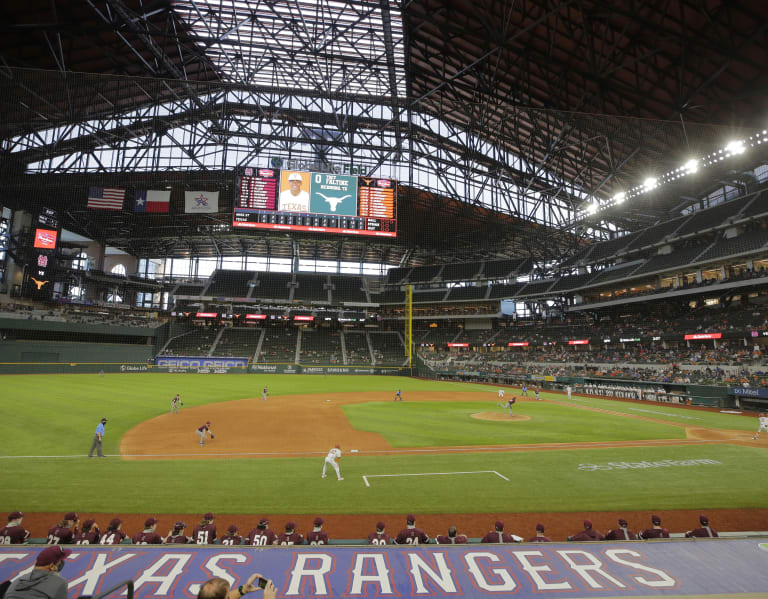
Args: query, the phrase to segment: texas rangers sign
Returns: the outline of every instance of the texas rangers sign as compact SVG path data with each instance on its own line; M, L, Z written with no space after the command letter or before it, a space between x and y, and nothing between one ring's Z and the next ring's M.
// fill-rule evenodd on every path
M201 584L212 576L223 577L236 589L255 571L274 581L280 598L330 598L433 597L482 598L509 594L521 599L546 596L569 598L596 596L614 597L711 595L732 596L761 593L768 589L768 554L756 540L707 540L705 541L518 545L303 547L217 547L192 549L182 546L160 547L129 545L116 547L74 546L62 574L69 582L69 596L91 595L127 579L133 579L136 598L195 597ZM42 546L20 546L0 548L0 581L29 572Z

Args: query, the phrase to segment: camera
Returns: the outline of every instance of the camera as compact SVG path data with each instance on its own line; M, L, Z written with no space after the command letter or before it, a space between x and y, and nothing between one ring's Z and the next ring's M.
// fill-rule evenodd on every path
M258 582L258 586L262 589L266 588L268 581L268 579L261 577L259 577Z

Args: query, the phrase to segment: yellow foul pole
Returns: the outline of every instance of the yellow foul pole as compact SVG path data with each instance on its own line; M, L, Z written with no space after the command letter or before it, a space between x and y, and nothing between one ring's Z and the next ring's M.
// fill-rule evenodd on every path
M408 368L412 368L412 347L413 349L412 330L413 302L413 285L407 285L405 289L406 293L406 310L405 327L406 353L408 360Z

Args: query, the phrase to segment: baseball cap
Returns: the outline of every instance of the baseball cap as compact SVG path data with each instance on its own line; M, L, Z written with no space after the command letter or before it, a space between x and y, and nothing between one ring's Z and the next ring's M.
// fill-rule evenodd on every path
M543 532L545 531L544 525L542 523L538 523L536 526L536 531Z
M66 520L70 520L77 521L78 517L77 513L73 512L69 512L64 515L64 519Z
M302 181L302 178L300 174L296 172L289 174L288 181Z
M414 523L416 518L416 516L412 514L408 514L406 519L408 523Z
M708 525L708 518L706 515L702 514L700 515L699 516L699 520L701 524L705 526Z
M158 520L154 517L150 517L145 520L145 527L150 527L156 524L157 524Z
M500 531L504 529L504 522L500 520L499 520L495 522L495 529Z
M186 525L183 521L179 521L174 524L174 528L179 530L182 529L186 528Z
M227 531L231 533L233 533L237 532L238 528L235 524L231 524L228 528Z
M285 525L285 529L288 530L295 530L296 526L295 522L291 521L288 521Z
M385 522L381 521L380 521L376 523L376 526L377 530L384 530L385 528Z
M63 549L58 545L52 545L43 550L37 555L36 562L36 566L48 566L68 557L72 553L71 550Z
M95 519L88 519L83 523L82 528L85 529L86 529L94 525L95 523Z
M269 524L269 522L268 518L264 517L260 519L258 525L261 526L265 526Z
M18 511L13 511L15 512L11 512L8 516L9 521L18 519L23 517L24 516L22 512Z
M662 524L661 523L661 519L660 516L656 515L652 515L652 523L658 525Z
M109 527L114 529L115 528L122 524L122 520L118 518L114 518L109 522Z
M101 423L106 423L108 422L107 418L102 418L101 421Z
M212 424L211 421L206 421L206 425L210 425Z
M585 529L589 529L592 528L593 524L592 521L587 519L588 520L584 520L583 524Z
M325 523L324 522L323 518L320 517L316 517L313 522L314 526L321 526Z
M203 519L208 520L214 520L214 514L210 512L203 514Z
M622 527L628 526L628 523L626 519L622 518L618 519L618 525Z

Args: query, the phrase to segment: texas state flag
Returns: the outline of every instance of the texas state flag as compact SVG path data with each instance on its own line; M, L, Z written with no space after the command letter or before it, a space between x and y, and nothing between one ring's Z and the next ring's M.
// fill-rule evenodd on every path
M170 190L137 190L135 196L135 201L134 212L139 213L169 213L170 194Z

